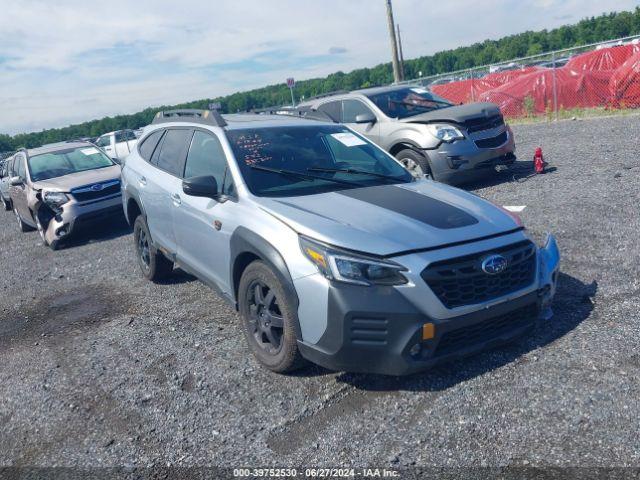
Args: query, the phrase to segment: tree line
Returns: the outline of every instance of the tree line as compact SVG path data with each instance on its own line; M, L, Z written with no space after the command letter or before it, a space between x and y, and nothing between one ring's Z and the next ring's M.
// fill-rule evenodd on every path
M584 19L576 24L564 26L551 30L529 31L495 40L490 40L405 61L405 78L417 78L420 72L426 76L506 61L515 58L633 35L640 33L640 6L633 11L618 12ZM223 113L246 111L290 103L290 94L286 84L278 84L225 96L195 101L177 105L146 109L133 114L102 118L62 128L49 129L38 132L18 134L13 137L0 133L0 152L14 150L21 147L31 148L45 144L81 137L94 137L106 132L127 128L135 129L149 124L157 110L177 108L207 108L211 102L219 103ZM346 73L340 71L324 77L301 81L296 84L296 96L306 98L337 90L349 90L393 83L393 75L391 63L384 63L371 68L362 68Z

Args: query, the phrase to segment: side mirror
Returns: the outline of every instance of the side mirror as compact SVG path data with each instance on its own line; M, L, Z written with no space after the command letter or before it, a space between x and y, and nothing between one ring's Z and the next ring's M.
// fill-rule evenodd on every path
M12 176L14 177L11 177L9 182L11 186L19 186L23 184L24 183L21 177L17 176Z
M219 196L217 181L213 176L196 176L198 177L193 177L183 180L182 184L183 192L188 195L198 197L210 198L216 200Z
M377 119L376 118L372 113L363 113L365 114L360 114L356 116L355 121L355 123L360 124L364 124L375 123Z

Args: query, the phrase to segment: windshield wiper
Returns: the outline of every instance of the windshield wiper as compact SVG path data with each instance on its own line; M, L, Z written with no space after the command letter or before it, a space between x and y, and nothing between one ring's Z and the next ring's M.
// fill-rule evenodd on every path
M318 175L312 175L285 169L280 169L272 168L256 165L252 165L250 168L257 170L279 174L283 176L294 177L309 181L314 180L324 180L340 184L352 186L362 186L359 184L354 182L339 180Z
M394 176L381 174L374 172L349 168L342 169L336 168L312 167L307 169L308 171L312 171L334 173L345 173L365 175L394 181L395 182L402 180L402 179Z

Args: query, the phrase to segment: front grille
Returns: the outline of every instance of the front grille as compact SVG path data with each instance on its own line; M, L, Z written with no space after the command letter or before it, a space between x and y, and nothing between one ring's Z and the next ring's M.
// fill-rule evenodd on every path
M434 357L443 356L471 347L482 344L530 325L534 324L537 313L537 305L534 303L521 308L480 322L466 327L461 328L445 333L438 344L434 353Z
M89 185L81 187L71 190L71 195L79 202L83 202L96 200L120 193L121 189L121 185L119 180L112 180L112 181ZM98 185L102 188L96 187Z
M480 117L467 120L462 124L466 128L469 133L496 128L500 126L504 125L504 121L503 116L499 114L489 117Z
M497 136L489 138L474 141L479 148L495 148L500 146L504 144L507 140L507 132L505 131Z
M524 241L518 243L492 250L447 260L433 263L422 272L421 276L442 303L448 308L481 303L500 297L526 287L533 282L536 268L536 250L533 243L529 241ZM481 267L483 260L492 254L499 254L507 259L507 268L500 273L492 275L485 273Z

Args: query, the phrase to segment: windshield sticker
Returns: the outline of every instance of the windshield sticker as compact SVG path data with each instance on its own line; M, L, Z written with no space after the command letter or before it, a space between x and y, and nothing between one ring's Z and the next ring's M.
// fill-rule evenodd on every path
M81 153L88 156L91 155L97 154L99 153L97 149L98 148L92 147L91 148L87 148L83 149L80 150Z
M243 159L246 164L250 166L265 162L271 160L272 156L266 154L264 151L270 144L269 142L265 142L259 134L240 135L235 142L238 148L242 153Z
M427 89L418 87L416 88L411 88L411 91L417 94L428 94L429 92Z
M344 145L348 147L359 146L366 145L366 142L349 132L339 133L331 134L331 136L340 142Z

